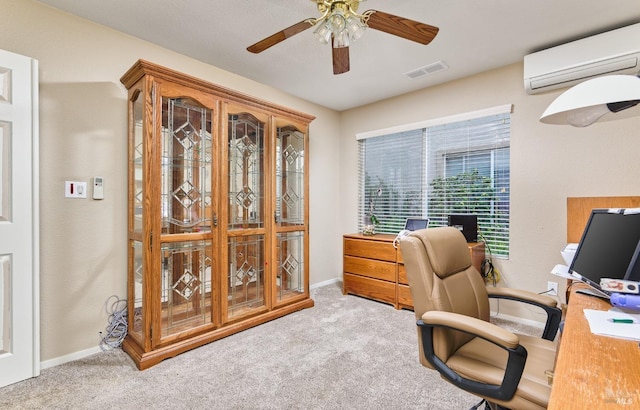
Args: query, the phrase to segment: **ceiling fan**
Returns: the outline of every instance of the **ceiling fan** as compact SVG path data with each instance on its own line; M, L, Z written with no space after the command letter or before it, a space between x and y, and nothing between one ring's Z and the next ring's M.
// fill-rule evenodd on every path
M334 74L341 74L349 71L350 67L349 58L349 43L361 37L367 27L394 35L426 45L434 39L438 32L439 28L416 21L375 10L368 10L361 14L357 13L359 5L363 0L310 0L316 3L321 16L317 18L308 18L274 34L248 47L247 50L253 53L259 53L309 28L317 25L314 34L321 43L328 44L330 40L332 45L333 69Z

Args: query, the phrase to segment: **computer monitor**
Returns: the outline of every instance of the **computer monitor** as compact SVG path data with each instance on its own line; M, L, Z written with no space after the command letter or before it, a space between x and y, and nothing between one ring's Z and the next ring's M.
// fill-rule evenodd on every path
M471 214L453 214L448 216L448 225L455 227L461 231L465 237L468 242L477 242L477 215Z
M569 270L572 275L582 281L606 295L611 293L602 290L600 286L600 278L625 279L627 272L637 250L640 239L640 213L626 212L622 210L594 209L586 226Z

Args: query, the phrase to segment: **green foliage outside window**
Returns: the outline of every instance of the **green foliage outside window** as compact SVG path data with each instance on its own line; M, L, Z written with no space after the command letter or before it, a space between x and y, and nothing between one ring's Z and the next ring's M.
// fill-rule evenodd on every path
M444 215L460 213L476 214L479 215L490 214L492 205L495 199L495 192L491 178L479 174L478 170L475 169L470 172L464 172L454 176L436 178L430 183L431 189L429 196L429 209Z
M499 199L492 178L478 174L480 173L475 169L470 172L464 172L454 176L436 178L430 183L429 203L428 207L431 220L430 225L446 225L448 214L475 214L478 218L478 229L485 238L494 255L505 255L509 253L506 246L493 241L489 238L502 237L508 234L508 212L501 210Z

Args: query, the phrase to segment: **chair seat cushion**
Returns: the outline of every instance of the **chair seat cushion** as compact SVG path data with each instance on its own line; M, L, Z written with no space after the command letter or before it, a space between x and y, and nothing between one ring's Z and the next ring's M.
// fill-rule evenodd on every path
M525 335L518 335L520 339L520 344L526 348L528 355L522 377L513 399L508 402L510 408L546 408L551 388L548 384L545 371L553 369L556 352L556 344L550 341ZM468 379L497 385L501 384L508 355L506 351L492 343L480 338L476 337L464 345L453 354L446 363L452 369Z

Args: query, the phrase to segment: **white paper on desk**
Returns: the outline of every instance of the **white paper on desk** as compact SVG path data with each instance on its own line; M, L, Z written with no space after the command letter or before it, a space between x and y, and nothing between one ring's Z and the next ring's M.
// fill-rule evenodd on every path
M640 314L633 314L627 313L615 308L605 311L588 309L584 309L584 313L589 323L591 332L594 334L634 340L640 340ZM634 320L634 323L615 323L611 320L614 319L629 319Z

